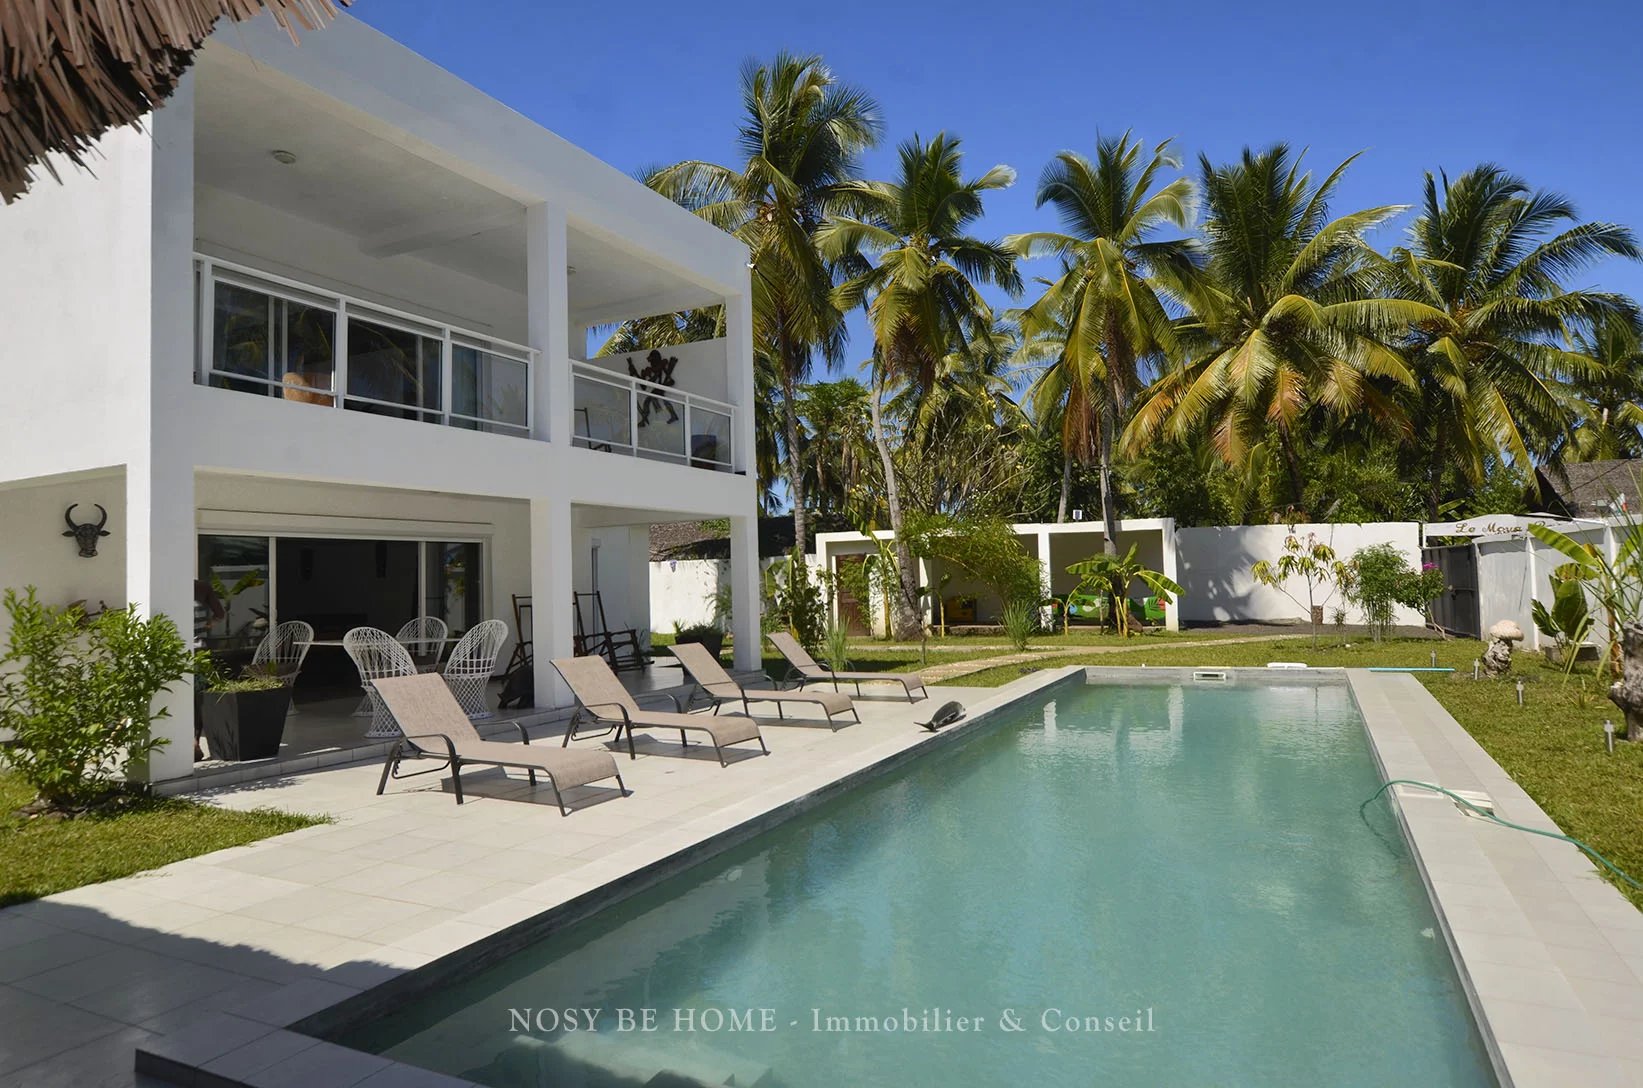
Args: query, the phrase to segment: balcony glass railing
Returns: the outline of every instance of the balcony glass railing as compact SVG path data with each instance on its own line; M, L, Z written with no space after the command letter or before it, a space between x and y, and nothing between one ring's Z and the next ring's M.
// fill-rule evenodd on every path
M490 432L529 436L531 432L533 364L536 354L530 349L244 267L202 256L196 258L199 320L199 380L204 384L309 404Z
M734 470L732 439L736 408L724 402L612 372L578 360L573 364L574 443L585 448L681 463L721 471Z

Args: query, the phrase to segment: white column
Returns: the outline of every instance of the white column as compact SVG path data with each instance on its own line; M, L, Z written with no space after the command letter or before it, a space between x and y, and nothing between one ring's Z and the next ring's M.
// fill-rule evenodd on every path
M1181 584L1178 569L1177 536L1173 518L1162 519L1161 536L1162 565L1161 573L1174 582ZM1166 608L1166 630L1179 632L1181 619L1181 603L1179 598Z
M187 76L167 104L147 119L152 142L149 197L150 229L148 358L149 394L133 433L134 447L126 463L126 524L119 529L125 534L126 598L145 616L166 615L184 638L192 646L197 545L190 421L180 413L194 376L195 306L192 267L194 234L193 177L194 96L192 78ZM184 678L154 700L168 715L155 723L154 735L167 740L144 767L132 767L133 775L151 782L183 777L193 773L193 678Z
M761 590L762 580L759 564L758 521L755 516L730 517L730 576L732 595L732 632L734 643L734 666L742 671L759 669L762 656L761 614L762 610Z
M537 353L533 393L533 437L542 440L567 441L570 434L572 388L569 361L569 309L567 239L567 224L563 206L541 202L526 208L527 285L526 289L528 342Z
M1053 593L1052 573L1050 562L1052 536L1046 529L1040 529L1037 533L1037 546L1040 575L1040 597L1047 600ZM1053 620L1052 610L1047 608L1041 609L1041 622L1048 626Z
M752 322L749 280L743 293L725 298L727 375L728 400L737 407L733 438L734 450L733 464L736 471L753 476L755 431L754 411L758 410L755 393L752 345Z
M146 616L164 615L174 622L185 641L192 645L196 545L193 475L191 467L172 458L152 457L126 465L126 525L110 527L125 538L127 600ZM155 722L153 735L169 742L157 751L146 768L133 767L133 777L152 782L182 777L192 774L194 725L192 678L185 678L155 700L156 711L163 708L168 715Z
M552 659L574 656L572 523L569 500L557 497L530 499L530 563L532 606L533 670L536 707L568 706L572 700L568 689L551 663Z

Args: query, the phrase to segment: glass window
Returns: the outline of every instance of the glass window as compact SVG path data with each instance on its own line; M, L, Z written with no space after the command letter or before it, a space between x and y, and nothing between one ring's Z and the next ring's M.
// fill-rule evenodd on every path
M198 558L195 588L194 632L201 645L210 649L227 651L253 649L269 628L269 538L261 536L248 537L203 535L198 538Z
M431 542L426 545L426 577L427 597L425 613L445 620L452 635L459 635L484 618L482 603L482 588L481 546L476 543Z
M454 417L452 423L456 426L493 432L514 433L527 429L528 367L524 362L488 352L476 347L457 344L453 346L452 388L452 410Z
M322 308L227 282L214 283L212 365L211 385L303 402L329 405L333 403L335 314Z
M375 414L436 422L440 420L443 341L434 337L353 317L348 322L347 408Z

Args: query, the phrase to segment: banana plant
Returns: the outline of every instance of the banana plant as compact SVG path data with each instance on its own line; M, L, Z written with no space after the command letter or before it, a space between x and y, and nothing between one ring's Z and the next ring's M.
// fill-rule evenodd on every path
M1113 603L1110 611L1119 634L1128 637L1131 633L1131 619L1127 605L1130 585L1139 580L1157 596L1161 604L1169 605L1183 592L1179 585L1160 572L1144 567L1136 558L1138 546L1133 544L1124 556L1098 554L1068 566L1067 571L1081 579L1075 593L1106 593Z
M1554 640L1560 653L1565 685L1594 623L1587 601L1585 584L1579 579L1577 565L1570 563L1558 568L1550 577L1553 599L1550 609L1538 599L1533 601L1531 609L1534 623L1541 633Z
M1643 615L1643 521L1629 514L1614 530L1617 537L1612 558L1602 549L1544 524L1532 524L1527 529L1533 537L1567 557L1571 562L1559 570L1569 571L1569 577L1591 592L1603 610L1607 644L1605 656L1612 674L1618 676L1621 670L1621 648L1620 633L1622 625Z

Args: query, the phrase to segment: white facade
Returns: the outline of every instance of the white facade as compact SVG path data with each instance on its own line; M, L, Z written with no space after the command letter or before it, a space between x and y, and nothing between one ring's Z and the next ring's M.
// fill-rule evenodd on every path
M648 628L648 526L653 522L730 517L739 666L756 666L759 645L748 257L743 245L361 23L345 17L296 46L267 17L216 34L172 99L139 130L116 130L101 141L94 175L68 167L0 214L0 349L9 383L0 435L0 585L37 585L46 601L131 602L189 625L201 536L370 541L477 544L483 614L510 621L513 594L534 598L537 705L564 700L548 659L572 653L571 593L600 588L613 625ZM634 383L623 360L587 362L590 329L622 320L722 304L724 337L663 352L679 359L669 388ZM149 771L160 780L190 773L190 696L175 690L160 728L170 741ZM71 502L78 522L109 512L98 558L82 559L61 532ZM425 592L434 558L418 559Z

